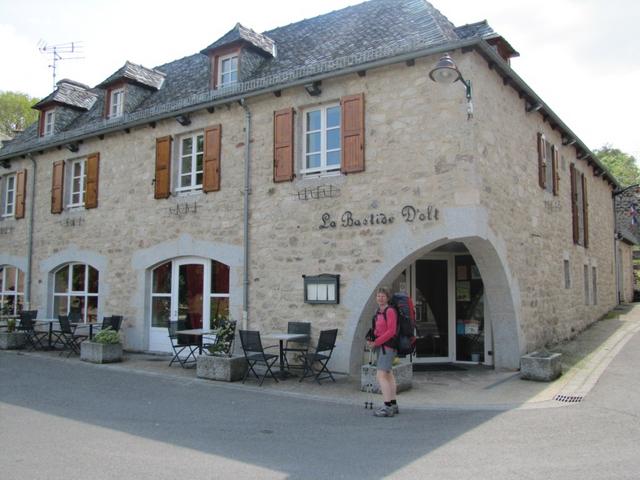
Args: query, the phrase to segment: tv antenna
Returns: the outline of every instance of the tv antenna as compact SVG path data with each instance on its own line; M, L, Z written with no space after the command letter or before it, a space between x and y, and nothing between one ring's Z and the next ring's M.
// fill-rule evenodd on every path
M56 86L56 76L57 62L64 60L70 60L83 59L82 53L83 45L83 41L78 41L52 45L47 44L45 41L41 40L38 43L38 48L41 53L49 56L50 60L48 67L52 69L53 83L54 90Z

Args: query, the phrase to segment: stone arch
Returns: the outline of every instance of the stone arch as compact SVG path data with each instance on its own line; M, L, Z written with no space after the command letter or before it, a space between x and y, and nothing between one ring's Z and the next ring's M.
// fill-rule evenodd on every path
M519 312L520 296L517 280L512 277L508 264L506 244L489 228L487 210L481 207L445 208L439 225L420 231L409 224L401 224L386 240L385 254L377 269L365 278L354 278L345 295L345 303L352 312L357 312L347 323L344 338L344 348L337 354L336 367L356 374L362 360L363 339L374 310L374 292L378 285L389 283L408 265L425 254L444 244L454 241L464 243L473 256L482 276L485 288L487 305L492 323L494 342L494 364L496 368L518 369L523 346Z

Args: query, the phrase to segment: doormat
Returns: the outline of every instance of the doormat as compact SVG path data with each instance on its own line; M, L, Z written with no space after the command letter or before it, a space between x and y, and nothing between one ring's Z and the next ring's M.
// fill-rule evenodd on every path
M416 372L439 371L465 371L468 369L457 365L449 364L423 364L413 363L413 371Z

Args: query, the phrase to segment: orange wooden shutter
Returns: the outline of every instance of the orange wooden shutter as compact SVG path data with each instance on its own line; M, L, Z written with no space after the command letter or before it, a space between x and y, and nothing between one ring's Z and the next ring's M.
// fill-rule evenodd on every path
M539 184L542 189L546 188L546 168L547 164L546 153L545 138L542 133L538 133L538 160L539 180Z
M572 222L573 240L576 245L579 241L578 209L577 200L577 185L576 178L577 176L574 164L570 164L571 200Z
M558 162L559 155L559 151L554 145L552 148L552 161L553 183L553 193L556 197L559 193L559 160Z
M274 112L274 157L273 178L274 182L280 182L291 181L294 177L294 111L292 107Z
M16 175L16 183L15 218L20 219L25 217L25 210L26 188L27 171L26 169L18 171Z
M87 209L96 208L98 205L99 170L100 153L95 153L88 156L87 163L86 189L85 208Z
M203 192L209 192L220 190L220 172L221 150L221 125L217 125L204 130L204 157Z
M582 185L583 203L582 207L583 209L583 219L584 241L584 246L586 249L589 245L589 235L588 228L589 224L588 219L588 206L587 185L587 181L586 177L583 173L581 176Z
M170 194L170 175L171 153L171 147L172 139L170 135L156 139L156 153L155 176L155 185L154 198L159 199L169 198Z
M53 166L52 179L51 204L51 213L58 214L62 212L63 208L63 194L64 172L65 163L63 160L54 162Z
M354 95L346 96L341 99L342 158L341 171L344 173L352 173L364 171L364 141L365 137L364 122L364 93Z

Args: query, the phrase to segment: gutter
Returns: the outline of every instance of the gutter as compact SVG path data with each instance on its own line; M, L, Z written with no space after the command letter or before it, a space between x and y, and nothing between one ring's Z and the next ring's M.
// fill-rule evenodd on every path
M251 194L250 177L250 170L251 152L250 148L251 132L251 112L244 98L240 98L239 102L245 113L245 127L244 170L243 209L243 243L244 247L243 252L243 301L242 324L244 330L248 330L249 314L249 252L249 195Z
M25 310L31 310L31 291L33 244L34 214L35 208L35 197L36 191L35 187L36 183L37 163L32 154L28 154L28 157L31 161L33 167L32 172L30 185L31 189L31 195L29 213L29 220L27 234L27 268L25 282Z

